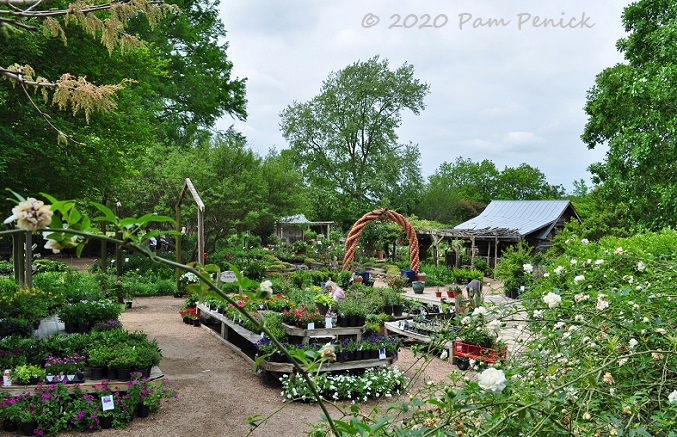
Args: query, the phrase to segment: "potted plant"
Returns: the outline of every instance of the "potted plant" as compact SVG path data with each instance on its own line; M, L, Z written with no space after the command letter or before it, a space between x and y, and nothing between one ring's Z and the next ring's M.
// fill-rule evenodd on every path
M457 298L460 294L461 296L462 292L461 288L457 285L453 285L448 288L447 292L447 296L450 298Z
M329 308L337 302L337 299L330 295L325 293L318 293L313 299L316 304L318 310L320 314L324 316L327 312Z
M119 381L129 381L131 372L137 360L137 352L135 347L129 344L125 344L115 348L115 357L110 361L109 366L117 369L117 373Z
M90 368L90 378L93 380L103 380L103 372L104 368L108 367L110 362L114 357L114 350L107 345L103 344L98 344L91 347L87 352L87 363Z
M13 373L13 375L20 384L36 384L44 379L46 372L43 367L31 364L26 364L17 366Z
M393 309L393 316L397 317L401 317L403 313L404 305L404 299L402 295L398 292L394 294Z

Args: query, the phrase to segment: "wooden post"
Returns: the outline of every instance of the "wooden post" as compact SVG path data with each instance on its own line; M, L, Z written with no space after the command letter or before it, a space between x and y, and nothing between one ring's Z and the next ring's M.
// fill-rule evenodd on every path
M13 255L14 275L15 279L19 286L23 286L25 282L25 259L24 255L25 233L21 232L22 233L14 234L12 235L13 243Z
M26 287L30 289L32 286L32 232L26 232L25 237L25 283Z

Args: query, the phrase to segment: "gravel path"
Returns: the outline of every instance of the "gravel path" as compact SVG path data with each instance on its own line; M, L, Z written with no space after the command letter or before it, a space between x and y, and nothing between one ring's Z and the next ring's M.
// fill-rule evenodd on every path
M132 308L122 314L121 319L125 328L130 331L141 330L158 340L164 356L160 368L178 392L179 400L167 400L158 413L149 417L132 421L126 430L100 430L96 435L135 436L141 437L180 436L255 436L296 437L305 435L310 430L306 424L320 422L321 409L315 404L283 403L280 395L281 387L278 381L253 372L251 367L240 357L203 329L184 324L177 313L184 300L171 297L147 297L134 299ZM437 382L456 369L451 363L435 358L427 364L425 374ZM422 361L416 362L408 348L402 348L397 365L409 375L413 375L415 369L423 365ZM251 433L246 418L256 414L264 416L272 415L269 421ZM64 433L60 436L82 436L82 433ZM373 401L364 406L375 405Z

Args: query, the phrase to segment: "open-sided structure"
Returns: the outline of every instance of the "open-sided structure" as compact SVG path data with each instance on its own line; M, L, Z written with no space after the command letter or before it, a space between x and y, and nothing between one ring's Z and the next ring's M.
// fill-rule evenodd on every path
M479 216L458 225L452 229L443 229L427 231L418 231L419 240L426 240L427 246L433 245L434 252L438 253L440 242L445 238L469 241L472 255L472 266L477 257L485 259L492 267L496 265L503 249L507 246L522 241L526 241L537 250L542 250L551 246L553 237L563 228L565 223L570 220L581 221L572 204L567 200L528 200L522 201L496 200L491 202Z

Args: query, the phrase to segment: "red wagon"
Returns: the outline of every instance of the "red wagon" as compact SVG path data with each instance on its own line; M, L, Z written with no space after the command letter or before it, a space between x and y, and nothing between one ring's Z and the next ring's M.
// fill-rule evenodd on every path
M456 361L457 367L461 370L466 370L469 366L469 360L472 359L488 363L493 363L502 358L505 359L507 355L507 348L497 349L470 344L458 340L453 342L453 354L457 357Z

